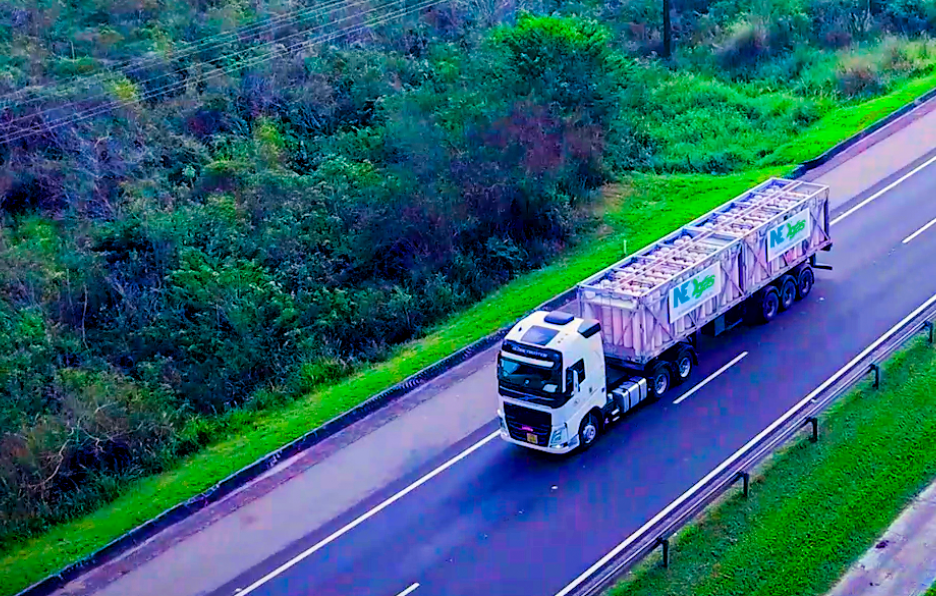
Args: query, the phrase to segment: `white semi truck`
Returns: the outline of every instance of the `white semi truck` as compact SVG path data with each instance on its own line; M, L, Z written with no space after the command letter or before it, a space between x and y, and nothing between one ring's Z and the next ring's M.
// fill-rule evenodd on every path
M651 245L578 284L573 313L536 311L515 325L502 342L497 364L499 403L500 436L506 441L547 452L564 453L590 446L605 427L644 401L658 399L673 387L686 381L695 370L700 333L716 336L744 321L755 324L768 322L809 294L814 283L817 252L831 250L827 185L771 178Z

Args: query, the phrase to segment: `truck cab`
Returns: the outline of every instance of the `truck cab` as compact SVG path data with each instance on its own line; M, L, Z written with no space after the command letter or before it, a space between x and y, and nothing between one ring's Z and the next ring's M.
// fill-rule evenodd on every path
M497 364L500 430L503 440L532 448L553 453L566 453L592 443L615 405L608 388L608 373L598 322L575 317L567 313L538 311L528 316L512 328L502 342ZM646 398L646 380L643 393Z

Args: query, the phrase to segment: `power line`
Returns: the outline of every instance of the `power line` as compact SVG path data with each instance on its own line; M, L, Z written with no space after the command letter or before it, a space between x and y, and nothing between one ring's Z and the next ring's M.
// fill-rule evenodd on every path
M293 52L308 46L332 40L346 34L381 25L395 19L444 2L449 0L423 0L412 7L400 9L391 14L382 16L373 23L349 27L315 39L298 42L288 47L275 49L262 56L251 58L243 63L222 69L217 69L201 76L196 76L194 83L202 82L215 77L232 73L237 70L262 64L282 55ZM40 123L30 128L5 135L0 139L0 143L7 144L33 135L40 132L47 131L69 124L77 123L121 107L125 107L164 95L175 89L179 89L193 82L185 80L129 100L117 101L77 114L72 117L61 118L50 123ZM383 6L393 5L406 0L396 0ZM372 9L368 13L378 9Z
M46 114L73 107L84 101L92 101L96 99L105 99L109 97L108 93L104 92L83 100L74 100L61 106L55 106L47 108L37 113L23 115L9 120L8 125L24 120L30 120ZM298 31L279 39L271 41L233 53L221 56L218 60L224 60L251 53L268 46L273 46L284 41L327 26L332 23L326 23L313 28ZM194 64L187 67L182 67L170 72L139 82L143 87L148 83L177 74L183 73L198 64ZM334 4L339 5L329 11L330 12L366 3L370 0L337 0ZM374 12L370 10L363 13ZM406 0L395 0L398 2Z
M292 10L266 19L265 21L242 27L230 32L218 34L184 45L179 51L170 50L168 57L156 56L128 59L123 62L110 68L111 72L103 72L86 76L76 76L66 81L50 85L29 86L0 96L0 101L6 106L17 97L29 93L37 93L50 88L64 87L79 82L90 84L100 81L113 74L114 70L133 72L165 60L178 60L200 51L207 51L228 45L254 32L262 33L267 27L273 27L274 22L288 19L293 20L301 20L307 17L312 17L330 7L344 3L350 4L351 0L328 0L322 5ZM26 104L41 100L40 96L26 102Z

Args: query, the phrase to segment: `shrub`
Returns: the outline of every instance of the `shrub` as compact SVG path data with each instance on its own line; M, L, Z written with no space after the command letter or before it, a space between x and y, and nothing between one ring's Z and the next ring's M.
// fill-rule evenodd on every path
M716 48L715 54L719 63L725 68L734 69L744 66L751 66L768 54L770 50L767 26L761 23L742 21L733 25L728 36L722 44Z
M628 106L628 110L639 111L642 117L642 127L653 147L659 148L651 159L652 167L662 171L721 173L755 162L796 131L816 120L820 114L816 100L799 97L789 92L769 91L758 85L738 86L692 74L665 74L656 83L651 93Z
M936 33L936 2L932 0L893 0L881 3L881 19L885 28L889 31L909 35L915 35L923 33Z
M50 384L43 388L44 407L40 408L37 418L19 432L5 434L0 444L0 541L8 540L12 534L34 529L45 520L65 518L75 505L100 496L99 492L109 485L108 476L126 475L136 468L150 466L157 462L163 444L172 437L176 418L168 393L148 389L113 371L80 369L64 367L55 372Z
M856 56L844 60L840 65L836 73L839 90L845 95L851 97L859 95L876 93L882 89L883 85L880 79L880 73L876 64L865 58Z

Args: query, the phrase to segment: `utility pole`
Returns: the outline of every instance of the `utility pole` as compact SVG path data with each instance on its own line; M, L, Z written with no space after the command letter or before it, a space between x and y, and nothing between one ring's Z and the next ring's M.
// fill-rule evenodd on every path
M672 51L671 11L671 0L663 0L663 58L670 58Z

